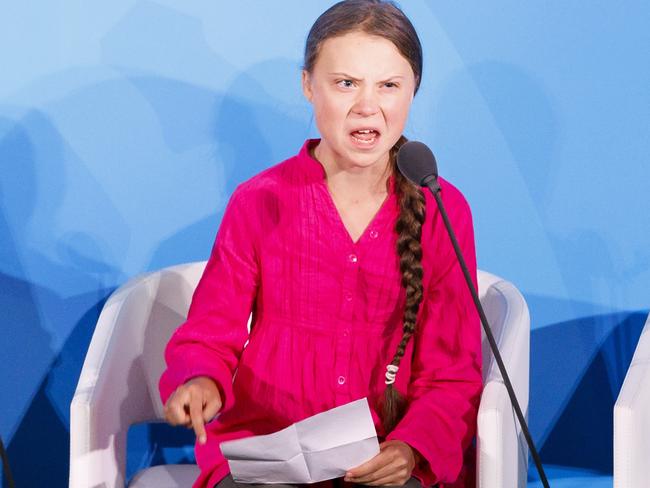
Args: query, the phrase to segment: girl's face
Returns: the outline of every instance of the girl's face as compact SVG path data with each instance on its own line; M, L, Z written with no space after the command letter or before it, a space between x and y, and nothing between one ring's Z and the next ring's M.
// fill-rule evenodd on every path
M413 98L415 86L415 76L409 63L390 40L360 32L354 32L331 38L323 42L311 74L303 70L302 81L304 96L312 103L317 126L322 138L319 147L319 158L334 161L347 168L362 168L377 164L383 167L388 161L389 151L402 134Z

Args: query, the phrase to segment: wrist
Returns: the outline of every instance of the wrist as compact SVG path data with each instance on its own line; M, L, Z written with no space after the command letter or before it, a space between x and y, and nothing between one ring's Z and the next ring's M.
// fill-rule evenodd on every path
M424 460L423 456L422 456L418 450L410 446L413 454L415 467L419 467Z
M401 442L408 447L412 455L414 463L414 466L418 466L422 459L422 457L420 453L412 446L409 443L402 441Z

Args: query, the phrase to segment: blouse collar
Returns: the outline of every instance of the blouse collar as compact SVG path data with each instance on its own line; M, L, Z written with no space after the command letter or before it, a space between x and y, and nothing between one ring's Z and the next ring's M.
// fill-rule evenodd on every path
M319 137L314 139L307 139L300 150L298 156L299 161L302 163L300 169L303 173L305 178L308 182L322 182L326 177L326 173L321 163L312 157L310 152L320 141ZM389 177L389 193L392 194L395 192L395 177L392 173Z

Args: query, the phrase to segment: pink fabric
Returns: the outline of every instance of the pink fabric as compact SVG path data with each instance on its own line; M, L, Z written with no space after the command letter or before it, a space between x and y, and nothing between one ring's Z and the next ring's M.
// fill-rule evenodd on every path
M307 140L298 154L254 176L236 189L228 204L205 271L194 294L187 320L173 335L164 352L167 365L159 384L163 404L177 387L198 374L212 377L219 386L225 401L221 414L207 425L208 444L196 444L195 453L202 472L193 487L212 487L230 471L218 447L223 440L271 433L307 417L363 397L368 397L379 438L402 440L418 450L426 461L412 472L425 485L459 486L474 476L463 459L472 459L470 441L475 434L476 418L482 385L481 370L480 324L433 197L426 192L426 218L422 236L425 297L420 308L416 332L401 363L395 385L408 400L407 414L387 437L381 425L379 404L385 389L385 371L402 336L402 323L405 292L401 287L394 226L399 212L391 176L389 196L357 242L353 242L342 222L328 191L323 166L309 155L308 147L319 140ZM476 276L475 250L470 209L460 191L441 178L442 196L474 280ZM246 325L252 310L253 319L250 337Z

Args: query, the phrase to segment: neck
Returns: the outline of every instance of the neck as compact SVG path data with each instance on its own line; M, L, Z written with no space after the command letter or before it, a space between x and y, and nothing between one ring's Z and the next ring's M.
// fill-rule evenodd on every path
M326 174L327 184L331 191L343 194L362 196L366 195L371 196L382 196L387 194L388 190L388 182L390 175L389 161L388 157L383 164L375 164L366 168L351 168L341 164L333 158L324 157L321 153L321 145L320 143L310 151L313 158L317 160L322 164Z

